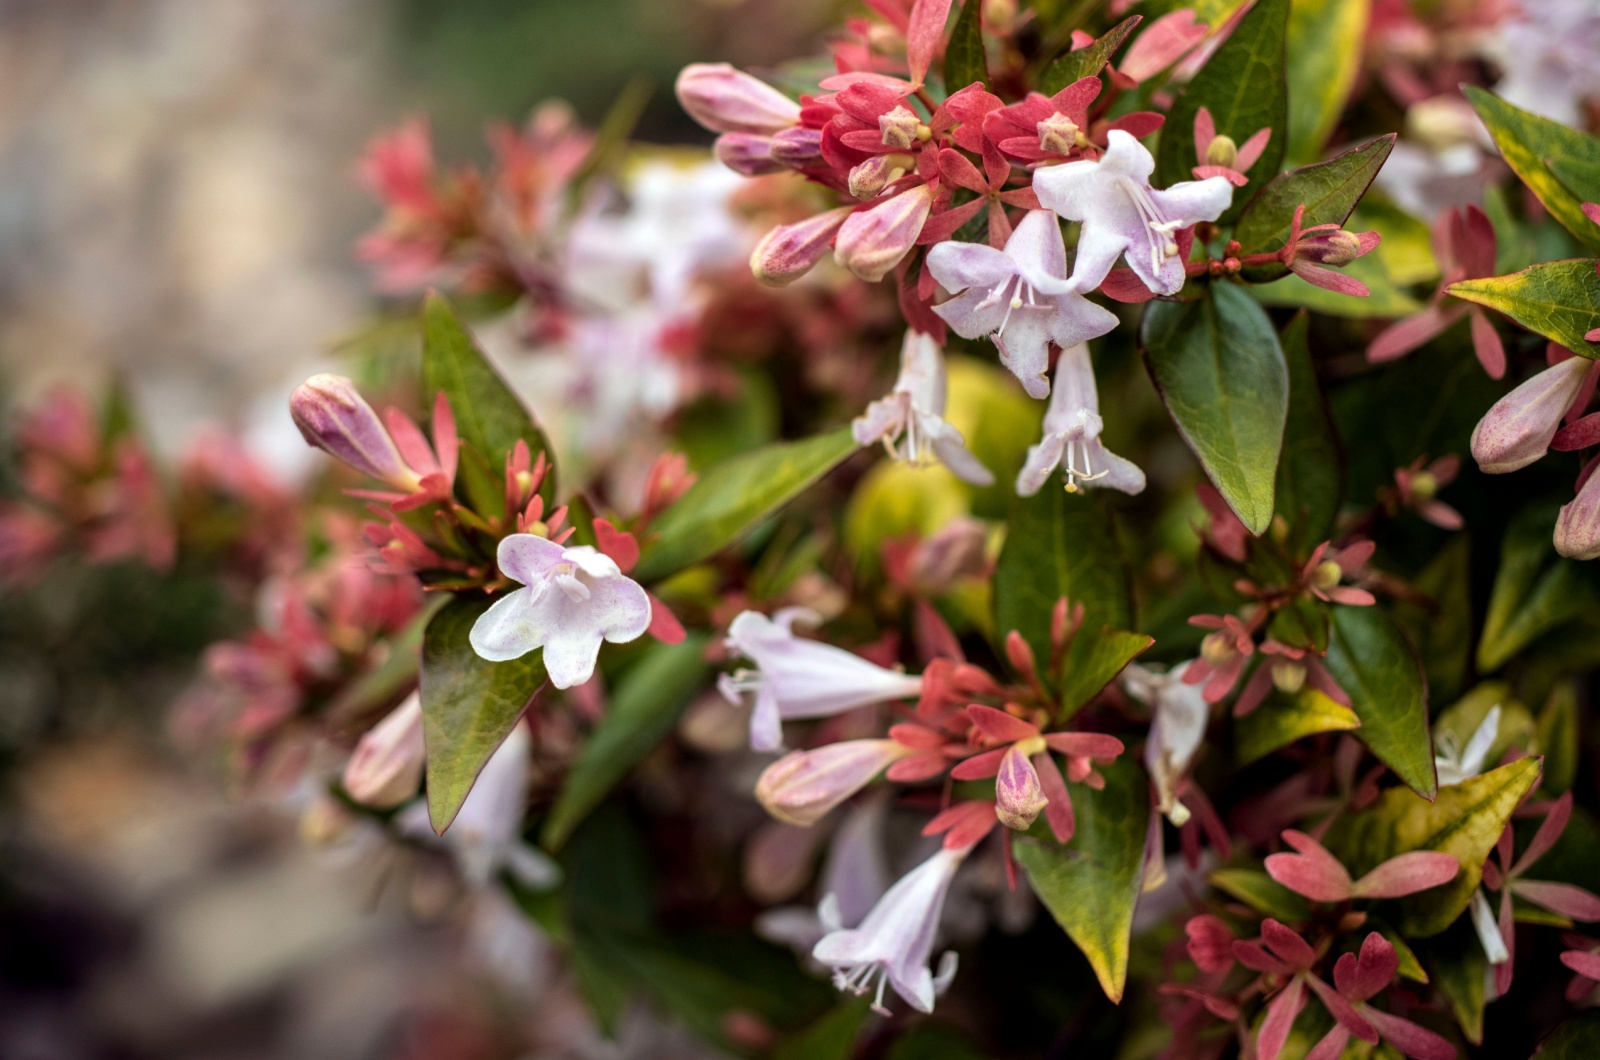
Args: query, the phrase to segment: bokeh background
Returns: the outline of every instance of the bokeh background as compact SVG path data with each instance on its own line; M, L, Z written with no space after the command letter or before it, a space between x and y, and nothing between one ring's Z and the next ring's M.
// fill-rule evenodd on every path
M685 61L722 58L755 69L811 50L835 5L821 0L0 0L0 402L8 414L60 380L97 390L119 377L131 392L143 427L169 458L212 425L228 424L284 476L302 473L311 458L285 413L288 390L309 373L338 363L341 344L379 308L350 247L379 211L353 181L354 163L372 135L415 113L430 118L441 159L481 158L486 120L518 120L540 99L563 97L594 124L635 77L652 90L636 135L660 143L704 142L673 101L670 80ZM182 760L163 736L163 715L225 603L206 588L115 570L0 604L0 1060L494 1057L500 1045L442 1014L480 1006L483 1026L517 1019L511 997L473 988L470 968L500 962L498 981L538 976L524 938L465 939L438 924L451 896L442 884L436 908L402 908L384 900L382 873L307 851L293 816L228 797L212 764ZM592 1042L593 1057L675 1055L655 1028L625 1030L617 1043ZM528 932L523 919L507 915L505 933Z

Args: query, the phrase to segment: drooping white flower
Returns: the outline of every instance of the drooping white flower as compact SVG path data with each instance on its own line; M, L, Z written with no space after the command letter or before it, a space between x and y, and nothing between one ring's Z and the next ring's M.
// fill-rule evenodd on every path
M1100 158L1041 168L1035 172L1033 185L1041 203L1066 219L1083 222L1071 279L1075 291L1088 292L1099 286L1119 257L1125 254L1129 266L1150 290L1162 295L1177 294L1185 282L1185 263L1180 259L1176 233L1201 221L1215 221L1232 202L1233 186L1222 176L1175 184L1164 190L1151 189L1149 181L1155 166L1150 152L1128 132L1113 129L1108 134L1108 149Z
M805 608L787 608L770 618L757 612L743 611L730 625L726 643L729 650L756 663L756 671L742 670L720 677L718 687L731 702L740 702L744 692L756 693L751 722L751 744L755 750L773 751L782 745L781 722L786 719L827 717L880 701L920 696L922 678L886 669L837 647L796 637L792 627L797 620L809 625L820 625L821 617Z
M1495 914L1482 887L1475 889L1469 903L1469 909L1473 926L1481 945L1490 964L1495 965L1503 964L1510 959L1510 952L1499 930Z
M514 534L501 540L496 557L501 572L524 585L494 604L477 620L469 636L476 654L490 661L508 661L542 646L544 665L553 685L564 690L591 678L602 640L623 644L643 634L649 625L651 610L648 596L638 583L623 575L613 560L588 546L567 548L533 534Z
M1458 750L1453 734L1441 733L1436 740L1435 764L1439 786L1458 784L1482 773L1488 755L1498 736L1502 708L1497 704L1489 710L1464 747Z
M1185 684L1182 678L1190 663L1183 662L1162 673L1133 662L1122 672L1121 682L1128 694L1153 708L1153 717L1146 745L1145 758L1157 791L1157 809L1180 827L1189 820L1190 812L1177 798L1177 788L1191 766L1204 738L1209 718L1209 706L1199 685Z
M864 446L881 439L892 458L918 466L936 459L962 480L982 487L993 483L993 476L966 447L961 433L942 419L947 405L947 381L943 354L933 337L913 330L907 332L902 348L900 374L891 393L873 403L853 424L853 435L857 443Z
M1035 495L1059 465L1065 467L1067 492L1076 492L1078 488L1107 487L1131 494L1142 492L1146 483L1144 473L1135 463L1110 452L1098 438L1104 425L1099 413L1097 390L1087 345L1080 344L1063 351L1057 364L1054 389L1044 421L1041 441L1030 448L1015 487L1021 496Z
M937 976L929 965L945 899L952 879L971 848L957 850L942 849L896 882L873 907L858 927L832 929L813 948L813 958L833 969L836 987L863 995L875 988L874 1009L884 1013L883 996L889 985L911 1006L924 1013L932 1011L935 999L949 985L957 969L957 955L947 951L940 960Z

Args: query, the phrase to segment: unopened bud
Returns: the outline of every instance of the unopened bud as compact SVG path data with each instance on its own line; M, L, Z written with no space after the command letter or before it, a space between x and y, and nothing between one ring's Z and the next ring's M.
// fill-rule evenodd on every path
M1287 695L1296 695L1305 684L1307 673L1305 665L1295 660L1279 658L1272 661L1270 673L1273 685L1279 691Z
M1215 664L1227 661L1237 654L1233 639L1226 631L1219 630L1205 636L1201 643L1201 656L1210 663Z
M413 491L420 487L420 477L404 461L387 429L348 378L329 374L318 374L310 378L295 390L289 402L292 418L307 443L326 452L359 471L404 490Z
M888 147L899 149L906 149L931 138L931 131L916 113L902 104L879 116L879 125L882 141Z
M1475 427L1471 440L1471 451L1481 470L1491 474L1509 473L1531 464L1546 453L1565 413L1575 399L1592 362L1585 358L1572 357L1542 371L1516 388L1491 407Z
M1338 585L1343 575L1343 571L1339 564L1331 560L1324 560L1313 570L1310 580L1312 587L1324 591L1330 590Z
M1042 151L1060 154L1066 154L1076 146L1081 132L1080 127L1065 114L1056 112L1046 119L1037 123L1036 128L1039 135L1039 146Z
M1050 801L1043 795L1038 773L1021 744L1014 744L1005 752L996 779L996 815L1003 825L1019 831L1028 829Z
M1211 141L1207 147L1203 161L1203 165L1231 168L1237 159L1238 153L1237 145L1233 139L1226 135L1216 135Z
M1376 233L1354 233L1341 229L1316 233L1300 241L1295 250L1295 256L1300 259L1331 266L1345 266L1377 246L1377 240L1366 238Z
M809 826L864 787L892 763L914 752L912 748L891 739L862 739L831 744L814 750L791 752L769 765L757 780L755 796L774 818L794 825Z
M798 104L767 84L725 63L711 64L691 64L682 70L676 84L676 92L681 105L694 119L707 128L722 133L773 134L797 124L800 111Z
M1424 501L1432 499L1438 493L1439 483L1437 478L1433 473L1426 471L1421 471L1412 477L1410 485L1410 492L1415 501Z
M769 137L745 133L727 133L718 137L713 146L716 156L725 166L744 176L751 177L780 172L786 168L784 164L774 159L771 152L772 141Z
M348 835L354 822L353 813L345 806L327 794L319 794L308 803L302 811L298 823L298 831L302 842L311 847L325 847L333 845Z
M750 260L752 272L759 281L770 286L784 286L808 272L821 258L851 215L852 207L841 207L814 216L803 221L774 228L755 247Z
M877 197L889 184L903 176L913 163L909 156L897 154L887 154L872 157L852 168L848 177L848 186L852 195L861 200L867 200Z
M1589 560L1600 558L1600 474L1591 473L1573 501L1562 507L1558 516L1553 539L1556 550L1563 556L1578 560Z
M361 804L380 809L397 806L414 796L421 781L425 758L423 720L419 694L414 693L361 738L344 772L343 786L352 799Z
M931 211L934 193L931 185L919 184L869 209L852 213L839 228L835 246L835 260L860 278L869 282L880 280L893 269L913 246Z
M771 137L770 146L771 157L786 166L801 167L821 162L821 130L804 128L796 126L782 131Z

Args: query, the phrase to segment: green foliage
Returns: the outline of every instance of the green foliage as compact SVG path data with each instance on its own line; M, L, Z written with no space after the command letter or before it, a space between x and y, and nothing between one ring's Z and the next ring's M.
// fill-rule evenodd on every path
M772 1060L849 1060L854 1054L855 1044L870 1013L869 999L860 998L843 1001L831 1011L780 1046L772 1055Z
M1589 248L1600 252L1600 228L1590 222L1581 209L1582 201L1557 178L1551 166L1569 160L1578 164L1600 165L1600 140L1519 108L1476 86L1463 86L1464 93L1483 121L1506 162L1559 222Z
M1585 1060L1600 1054L1600 1012L1590 1010L1574 1016L1563 1023L1542 1043L1534 1055L1537 1060Z
M1273 880L1266 872L1255 868L1230 868L1216 870L1210 874L1209 879L1213 886L1265 916L1272 917L1286 923L1302 923L1311 918L1310 908L1304 898Z
M1060 677L1061 720L1067 718L1089 702L1131 662L1153 645L1154 639L1146 634L1103 628L1096 635L1081 630L1064 657Z
M1361 65L1364 37L1370 12L1370 0L1293 0L1288 24L1287 65L1289 109L1287 155L1291 163L1316 160L1341 116Z
M1552 506L1524 509L1511 523L1502 544L1500 562L1477 650L1477 665L1482 672L1494 672L1538 638L1587 612L1594 605L1595 593L1587 568L1556 555L1551 539L1556 513Z
M1052 95L1069 85L1085 77L1097 75L1113 57L1129 35L1140 24L1141 16L1129 16L1087 47L1067 52L1054 60L1040 77L1039 89L1043 94Z
M1143 872L1145 840L1149 820L1147 779L1126 755L1104 771L1107 786L1099 792L1079 785L1072 793L1078 828L1070 844L1064 847L1051 840L1019 839L1014 848L1016 857L1041 901L1088 959L1106 995L1113 1001L1121 1000L1126 980L1133 913L1139 896Z
M1210 286L1210 296L1191 302L1154 302L1146 309L1141 336L1147 367L1180 432L1228 503L1253 533L1260 534L1270 522L1274 511L1275 481L1289 403L1289 374L1282 349L1267 314L1237 284L1217 283Z
M964 0L947 44L943 68L944 81L947 92L953 93L974 83L984 84L988 79L985 49L981 27L982 0Z
M1281 343L1289 373L1289 400L1283 445L1276 477L1276 509L1292 529L1294 550L1302 553L1329 537L1343 494L1343 463L1339 439L1320 388L1308 344L1309 318L1300 312L1283 332Z
M546 680L541 650L508 662L492 663L475 654L468 639L472 626L491 603L488 599L457 598L450 601L429 621L423 641L420 686L425 736L427 793L430 821L440 833L453 821L482 768L514 726L526 705Z
M1350 699L1352 709L1362 724L1357 734L1376 756L1389 765L1404 782L1424 797L1432 798L1438 788L1428 723L1427 690L1418 659L1400 629L1377 607L1336 606L1332 612L1332 637L1326 664L1329 671Z
M1236 751L1240 765L1255 761L1299 739L1319 733L1357 729L1361 723L1355 712L1307 686L1293 697L1273 696L1254 711L1237 721L1235 728Z
M1600 358L1600 344L1590 342L1584 337L1600 320L1600 278L1596 274L1597 261L1592 259L1572 259L1536 264L1512 275L1458 281L1450 286L1449 292L1456 297L1488 307L1508 316L1522 326L1586 357Z
M1419 943L1421 956L1430 978L1444 998L1466 1039L1475 1045L1482 1042L1488 961L1469 919L1463 917L1444 932Z

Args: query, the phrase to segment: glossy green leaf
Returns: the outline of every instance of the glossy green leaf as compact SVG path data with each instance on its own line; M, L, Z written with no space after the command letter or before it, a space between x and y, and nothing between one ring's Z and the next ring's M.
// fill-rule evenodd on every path
M1421 597L1395 604L1394 617L1418 648L1431 696L1435 701L1447 701L1462 691L1472 653L1474 613L1471 597L1470 545L1466 536L1454 535L1411 582Z
M1281 344L1289 371L1289 408L1276 479L1276 508L1291 528L1291 543L1300 554L1328 538L1343 495L1343 461L1339 439L1320 388L1308 344L1309 317L1298 313L1282 334Z
M647 545L632 576L644 582L659 580L717 553L790 501L853 453L857 448L848 426L801 441L772 444L726 461L704 474L677 502L652 524L653 539Z
M1555 687L1536 721L1537 749L1544 757L1544 772L1541 784L1544 790L1553 794L1559 794L1570 790L1576 778L1581 750L1576 687L1571 681L1563 681Z
M1147 368L1182 436L1228 503L1252 532L1260 535L1270 523L1274 512L1275 482L1289 402L1288 367L1269 318L1241 287L1230 283L1213 283L1210 296L1191 302L1152 302L1146 309L1141 336Z
M1148 782L1142 770L1126 755L1104 770L1106 785L1102 791L1076 785L1072 793L1078 831L1065 847L1050 840L1020 838L1014 846L1015 855L1039 898L1089 961L1106 995L1114 1002L1121 1000L1126 980L1133 915L1140 893L1149 816Z
M1488 307L1506 315L1523 327L1554 341L1581 355L1592 358L1600 357L1600 345L1584 339L1585 334L1600 324L1600 277L1596 273L1597 262L1592 259L1569 259L1532 265L1520 272L1502 276L1458 281L1449 287L1449 294Z
M1288 27L1288 96L1289 108L1287 156L1292 163L1317 159L1345 108L1363 57L1363 41L1370 11L1370 0L1293 0Z
M1345 731L1359 728L1361 722L1352 711L1314 689L1306 687L1293 697L1274 695L1254 711L1237 721L1235 727L1237 756L1241 765L1250 763L1304 737L1330 731Z
M1064 720L1083 707L1123 671L1127 665L1146 651L1154 642L1154 638L1140 633L1104 628L1094 635L1082 629L1063 659L1060 687L1061 713L1058 720Z
M1301 923L1311 918L1310 909L1304 898L1278 883L1262 870L1248 868L1217 869L1208 877L1213 886L1260 913L1287 923Z
M580 753L543 828L540 841L551 850L559 849L579 822L605 797L612 787L670 731L707 672L704 636L692 636L675 645L652 643L646 654L623 675L609 695L606 713Z
M1398 135L1390 133L1348 150L1328 161L1305 166L1280 175L1263 186L1245 208L1233 233L1244 255L1280 250L1288 241L1294 212L1301 204L1307 206L1301 221L1303 229L1322 224L1345 224L1393 149ZM1287 275L1287 268L1278 262L1249 268L1244 275L1252 282L1265 282Z
M1127 37L1140 24L1141 16L1134 15L1124 19L1101 37L1085 47L1064 53L1053 61L1041 76L1038 90L1046 95L1052 95L1069 85L1085 77L1098 75L1115 54Z
M1191 81L1180 90L1168 113L1157 159L1157 184L1164 186L1192 179L1191 169L1199 164L1193 135L1194 119L1201 105L1209 108L1217 133L1230 136L1240 144L1260 129L1271 127L1273 134L1260 158L1245 174L1257 188L1277 173L1287 145L1288 111L1286 67L1286 42L1290 0L1259 0ZM1224 222L1236 216L1243 202L1237 201L1223 216Z
M1574 1016L1564 1022L1542 1042L1534 1054L1534 1060L1591 1060L1600 1054L1600 1011L1590 1010Z
M1565 188L1581 203L1600 202L1600 154L1593 158L1557 157L1546 160L1546 165Z
M985 51L981 25L982 0L964 0L960 14L954 23L946 50L943 67L943 75L946 91L952 93L975 83L986 83L988 79Z
M488 361L447 300L437 293L428 295L423 311L422 388L425 406L431 413L433 396L442 390L449 400L460 440L481 453L492 470L498 471L519 439L526 442L535 458L541 450L550 461L555 455L525 406ZM553 463L539 491L549 505L555 497L556 475Z
M1507 530L1477 652L1477 664L1481 672L1493 672L1540 637L1586 612L1594 603L1593 585L1582 565L1557 556L1551 538L1557 512L1551 507L1527 509L1514 518Z
M1521 109L1478 87L1467 85L1462 90L1488 129L1503 158L1557 220L1591 249L1600 250L1600 229L1587 219L1581 209L1582 201L1565 186L1552 170L1549 163L1570 159L1577 163L1600 164L1600 140L1571 128Z
M1482 865L1516 807L1537 781L1541 761L1530 756L1439 791L1432 803L1404 787L1387 788L1369 808L1337 819L1325 838L1325 843L1357 878L1392 856L1416 850L1442 851L1456 856L1463 867L1452 882L1397 901L1394 924L1409 939L1439 934L1465 911L1473 891L1479 884Z
M1357 734L1372 752L1418 793L1431 798L1438 788L1428 721L1427 689L1416 655L1398 627L1377 607L1334 606L1332 613L1332 633L1326 667L1349 698L1353 710L1363 725Z
M540 650L509 662L491 663L477 656L467 639L474 622L490 606L490 600L457 598L450 601L429 623L423 641L420 685L426 752L426 782L430 822L441 833L454 819L483 766L512 729L524 708L546 679Z
M1110 512L1101 500L1089 494L1068 495L1057 485L1047 484L1036 496L1016 500L994 576L995 631L998 638L1015 629L1022 634L1042 667L1050 657L1050 627L1052 610L1060 597L1085 606L1086 623L1078 638L1088 643L1074 648L1093 654L1092 642L1101 639L1101 628L1122 629L1133 624L1133 604L1128 570Z
M1449 1007L1467 1041L1476 1045L1482 1042L1486 984L1488 965L1486 956L1469 919L1464 918L1442 933L1419 943L1422 959L1431 979Z

